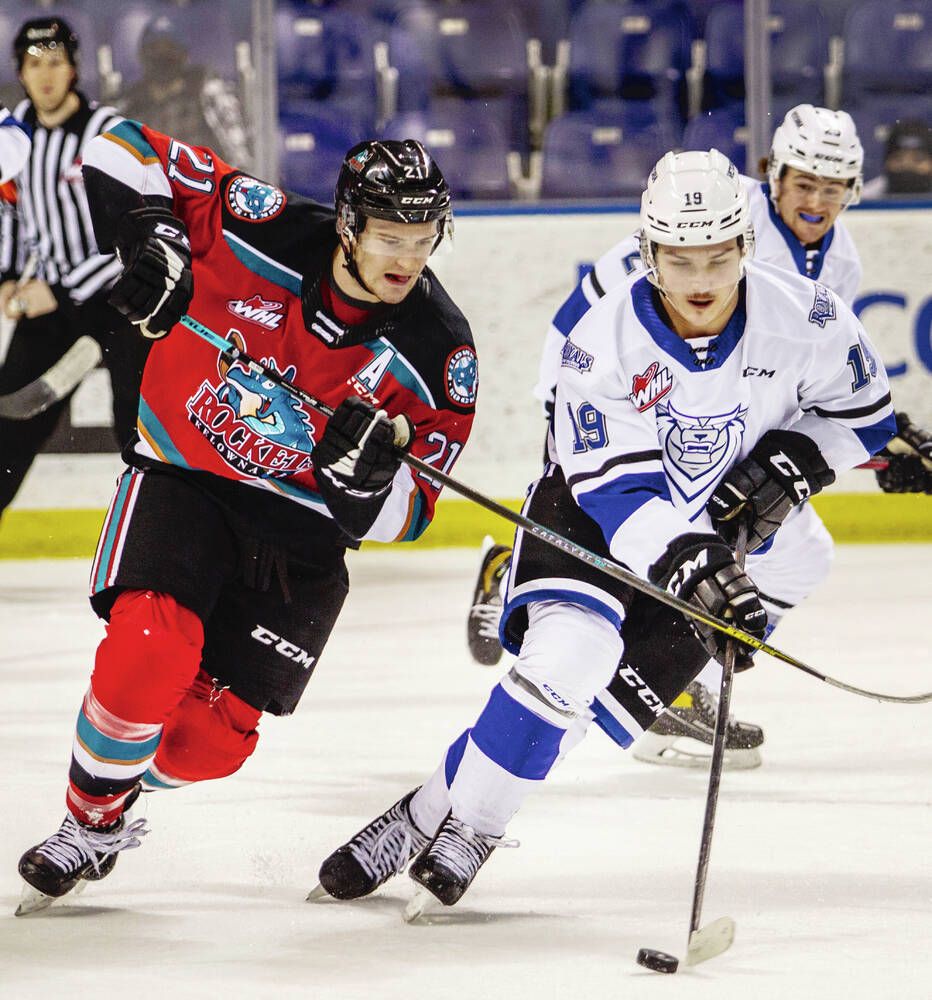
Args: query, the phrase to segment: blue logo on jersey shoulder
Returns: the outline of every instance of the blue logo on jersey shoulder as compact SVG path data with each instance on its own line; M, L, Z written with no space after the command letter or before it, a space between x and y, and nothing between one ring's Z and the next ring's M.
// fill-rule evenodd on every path
M583 372L590 371L594 362L593 356L576 345L568 338L567 338L563 346L561 354L561 367L568 367Z
M460 406L468 407L474 405L477 397L478 376L476 355L471 346L463 346L452 352L447 361L445 383L447 395L450 401Z
M827 287L819 283L815 283L814 301L809 316L809 322L824 328L827 321L836 319L836 306L834 297Z

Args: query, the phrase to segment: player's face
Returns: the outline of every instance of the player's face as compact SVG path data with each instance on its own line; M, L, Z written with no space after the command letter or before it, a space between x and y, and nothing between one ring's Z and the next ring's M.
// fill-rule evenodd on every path
M737 287L740 280L742 255L737 238L727 242L705 247L678 247L658 246L656 253L658 280L671 314L676 332L685 337L707 335L720 332L730 318L737 300Z
M63 104L69 93L76 72L63 48L41 48L27 49L20 74L21 83L39 114L54 112Z
M849 195L849 186L845 181L829 180L788 167L780 180L776 203L780 217L798 239L805 244L815 242L823 237L831 227L844 206Z
M404 223L369 218L357 241L355 257L356 265L367 287L385 303L398 304L408 295L425 266L436 242L438 222Z

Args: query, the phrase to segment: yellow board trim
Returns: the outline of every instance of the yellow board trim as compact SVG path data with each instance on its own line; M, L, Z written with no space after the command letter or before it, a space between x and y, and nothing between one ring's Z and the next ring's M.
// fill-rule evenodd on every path
M886 495L878 493L822 495L812 502L837 543L932 543L932 498L924 495ZM0 522L0 559L59 558L92 558L105 512L101 509L77 509L23 510L13 509L6 512ZM485 535L491 535L497 543L511 545L513 527L501 518L466 500L440 500L434 522L419 540L404 545L418 548L479 547ZM520 510L521 500L505 500L504 504L515 511Z

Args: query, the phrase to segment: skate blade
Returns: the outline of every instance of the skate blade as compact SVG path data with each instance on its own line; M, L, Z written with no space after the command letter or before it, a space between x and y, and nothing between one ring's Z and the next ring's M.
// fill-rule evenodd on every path
M436 897L425 888L417 888L415 894L407 904L403 912L403 920L409 924L415 924L425 920L440 904Z
M693 932L690 936L685 964L689 966L700 964L721 954L730 948L734 940L736 926L734 920L728 917L722 917Z
M62 896L55 897L44 894L24 881L20 902L15 912L14 916L23 916L42 911L68 897L78 897L86 890L88 882L82 878L71 890Z
M700 747L699 742L683 737L677 737L673 744L669 743L669 738L647 732L637 742L632 752L633 757L640 762L665 766L700 769L708 769L712 757L710 751L696 752L688 749L689 745ZM761 766L762 758L758 748L749 749L726 749L723 761L723 769L728 771L751 769Z
M319 884L310 891L306 897L306 902L315 902L324 899L328 899L332 898L329 893L325 890L321 884Z
M48 908L60 898L46 895L24 881L19 904L15 912L15 917L23 916L42 911Z

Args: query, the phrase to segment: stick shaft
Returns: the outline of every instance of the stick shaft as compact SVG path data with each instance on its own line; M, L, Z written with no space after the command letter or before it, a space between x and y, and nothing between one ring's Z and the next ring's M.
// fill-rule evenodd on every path
M450 489L550 545L672 608L690 619L696 620L756 650L763 652L820 680L852 693L882 701L909 703L932 701L932 692L911 696L895 696L872 692L836 681L787 653L726 622L709 615L700 608L687 602L643 579L614 561L603 557L490 498L412 455L403 452L400 460L424 477ZM237 362L274 383L328 418L334 412L332 407L286 379L192 317L184 314L180 321L182 325L215 347L232 362Z

